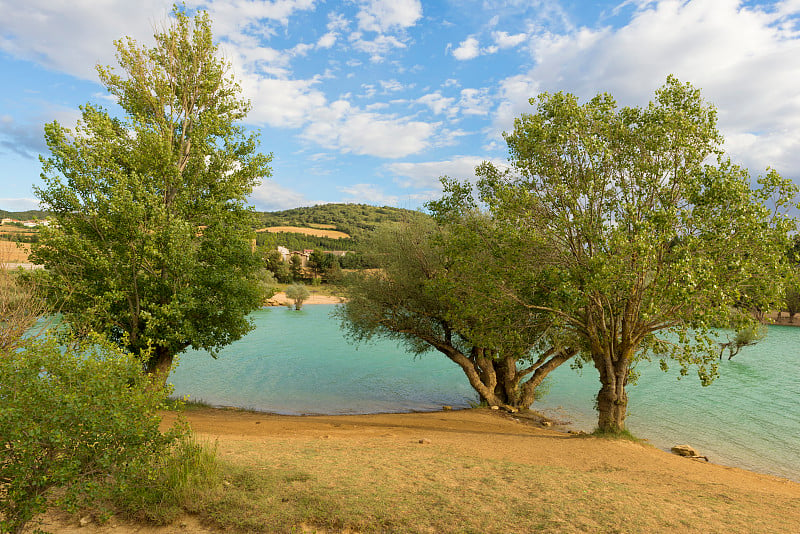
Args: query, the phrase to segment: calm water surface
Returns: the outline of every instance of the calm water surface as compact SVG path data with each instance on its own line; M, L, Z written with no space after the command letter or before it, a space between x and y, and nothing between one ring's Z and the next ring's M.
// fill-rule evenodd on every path
M458 366L434 352L414 359L394 342L381 341L354 346L345 339L337 321L329 317L334 306L309 306L298 312L280 308L264 309L252 314L257 328L248 336L223 350L216 361L203 352L187 351L168 380L175 385L175 393L216 405L241 407L285 414L332 414L398 412L436 410L445 404L463 408L478 399ZM710 387L703 388L694 374L677 381L675 371L665 374L654 364L641 364L639 384L629 388L629 414L627 425L633 433L662 448L687 442L716 463L738 466L800 480L800 328L771 326L767 338L754 347L745 348L731 361L722 361L719 377ZM550 375L548 395L533 407L557 418L570 421L575 428L591 431L597 420L592 406L599 384L595 369L588 367L579 373L564 365Z

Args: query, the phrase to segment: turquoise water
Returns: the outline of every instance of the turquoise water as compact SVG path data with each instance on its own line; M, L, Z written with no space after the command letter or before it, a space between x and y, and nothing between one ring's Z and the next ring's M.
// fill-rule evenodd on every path
M355 346L347 342L336 320L329 318L333 306L316 305L297 312L281 308L263 309L252 315L257 327L251 334L223 350L216 361L204 352L188 351L170 377L176 393L215 405L240 407L285 414L335 414L395 412L438 410L444 405L466 407L477 398L459 367L434 351L416 359L394 343L383 340ZM688 442L715 463L738 466L800 480L800 328L772 326L766 338L756 346L743 349L732 361L722 361L720 378L711 386L703 389L695 375L676 380L676 372L662 373L655 364L640 365L641 376L638 385L629 388L629 430L662 449ZM548 395L533 408L569 422L577 429L592 430L597 418L592 406L599 384L596 371L589 366L579 373L564 365L551 374Z

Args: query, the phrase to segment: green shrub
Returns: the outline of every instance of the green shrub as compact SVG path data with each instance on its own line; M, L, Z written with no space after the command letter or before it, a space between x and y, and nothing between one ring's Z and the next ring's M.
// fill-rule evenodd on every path
M159 429L159 410L168 393L162 388L155 387L143 373L141 361L118 350L109 343L97 338L65 348L54 339L44 338L26 343L20 350L0 352L0 532L20 532L27 522L54 504L72 512L88 509L100 516L111 514L116 503L125 511L140 510L149 519L165 519L164 509L178 507L182 489L192 477L186 473L198 462L208 467L208 450L191 441L187 425L182 422L163 434ZM151 511L155 504L162 510Z

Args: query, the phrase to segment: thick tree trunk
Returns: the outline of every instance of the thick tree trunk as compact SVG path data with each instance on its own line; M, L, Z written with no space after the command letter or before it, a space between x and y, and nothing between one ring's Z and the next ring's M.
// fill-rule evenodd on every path
M600 374L601 388L597 396L598 428L603 433L618 433L624 430L627 410L627 400L626 386L629 369L630 359L623 355L593 354L594 363Z
M551 371L567 361L577 354L577 349L567 348L555 352L549 359L541 360L530 378L521 387L519 402L520 407L527 409L532 405L536 397L536 390Z
M163 347L156 347L151 357L147 362L145 370L149 376L154 387L164 387L172 366L174 357L174 353Z

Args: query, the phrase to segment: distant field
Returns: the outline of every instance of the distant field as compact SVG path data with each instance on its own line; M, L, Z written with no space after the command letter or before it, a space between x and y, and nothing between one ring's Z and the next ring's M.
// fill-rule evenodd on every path
M291 226L274 226L255 230L258 232L264 232L277 233L282 232L303 234L318 237L322 237L336 239L350 238L351 236L346 233L338 231L325 229ZM329 226L327 225L314 225L317 226Z
M28 263L29 246L26 244L22 244L22 248L18 247L16 242L6 241L0 241L0 263Z
M309 223L308 226L312 228L327 229L332 229L336 228L336 226L332 224L321 224Z

